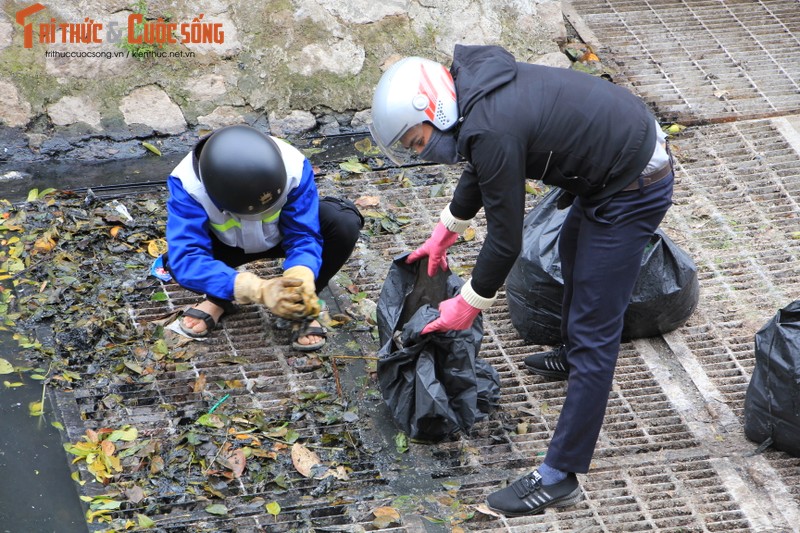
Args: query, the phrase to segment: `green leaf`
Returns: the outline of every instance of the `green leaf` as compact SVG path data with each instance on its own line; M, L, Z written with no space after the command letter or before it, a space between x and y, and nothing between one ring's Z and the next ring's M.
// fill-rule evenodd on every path
M116 442L120 440L127 442L130 442L134 440L138 437L138 432L137 428L126 425L121 428L121 429L113 431L106 440L108 440L112 442Z
M344 162L340 163L339 167L343 170L354 173L363 173L368 172L371 170L368 166L363 164L359 162L357 158L353 157Z
M165 292L161 291L154 293L151 297L151 301L161 302L166 301L168 300L168 296Z
M354 146L358 151L362 153L366 156L380 155L381 152L378 146L373 145L369 137L366 137L356 142L355 141Z
M278 515L281 511L281 506L277 503L279 502L272 501L272 502L265 504L265 508L268 513L276 517L278 516Z
M228 511L227 507L221 504L212 504L205 508L205 511L210 514L222 516L227 515Z
M144 147L158 156L161 156L162 154L158 148L151 144L147 142L142 142L142 146Z
M131 370L137 374L141 375L144 371L144 368L138 363L134 361L124 361L124 366Z
M397 452L400 453L404 453L408 451L408 439L405 433L400 432L395 435L394 439Z
M136 514L137 521L139 527L148 528L154 527L156 525L155 521L145 515L141 514Z
M225 423L221 416L216 414L209 414L207 413L200 416L197 421L197 424L208 427L221 428L225 426Z
M8 361L6 359L0 358L0 375L13 373L14 371L13 365Z
M34 188L29 191L26 202L31 202L37 199L39 194L39 193L38 189Z
M295 442L300 438L300 434L296 431L292 429L289 429L287 433L285 438L286 442L290 443L291 444Z
M52 423L51 421L51 426L52 426L61 431L65 430L64 425L57 421L53 421Z
M56 192L57 189L53 188L48 188L39 192L36 199L40 199L49 194Z
M430 192L430 198L441 197L445 196L445 184L437 184L433 186L432 185Z
M163 356L169 354L169 348L164 339L158 339L154 344L152 350L154 354Z

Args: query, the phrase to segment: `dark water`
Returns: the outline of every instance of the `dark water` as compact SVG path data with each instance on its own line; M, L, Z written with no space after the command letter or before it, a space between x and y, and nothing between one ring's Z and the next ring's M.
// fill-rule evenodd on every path
M42 383L18 374L0 375L0 533L56 533L87 532L87 527L75 483L71 478L68 461L59 430L52 425L54 410L49 400L45 399L45 414L41 418L29 415L29 402L41 401ZM24 363L16 357L17 344L8 331L0 331L0 356L16 366ZM3 385L3 381L24 383L23 387L9 388Z
M53 188L60 190L84 189L90 187L97 192L120 190L130 191L138 189L145 190L152 190L164 184L168 175L180 161L185 154L176 154L159 157L155 156L128 160L92 163L79 163L67 161L58 161L38 163L0 165L0 197L13 202L25 200L30 190Z
M60 190L77 190L83 193L88 186L99 196L111 196L141 191L153 191L164 185L169 174L189 151L175 153L166 153L162 156L151 155L143 157L99 162L60 160L31 163L0 163L0 198L16 202L25 200L30 190L52 188ZM354 145L369 136L362 132L320 138L292 139L288 141L303 152L314 166L317 175L321 176L330 171L338 171L340 162L355 157L365 160L364 155Z

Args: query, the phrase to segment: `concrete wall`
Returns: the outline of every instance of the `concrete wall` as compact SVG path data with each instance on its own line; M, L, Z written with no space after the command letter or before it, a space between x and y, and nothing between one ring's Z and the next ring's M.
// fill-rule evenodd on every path
M311 0L231 1L141 0L45 1L19 24L15 18L36 3L6 1L0 14L0 135L5 160L31 161L57 157L96 159L133 157L144 154L143 139L167 151L189 147L201 133L231 123L246 122L278 135L291 136L311 131L327 134L364 129L374 86L384 68L405 55L422 55L449 65L454 44L502 44L520 60L534 62L566 61L557 46L565 37L560 0ZM126 43L122 39L137 12L159 38L169 23L176 42L150 48L155 54L133 57L148 50L145 43ZM192 28L201 42L189 43ZM32 42L25 48L25 24ZM101 42L68 42L83 39Z

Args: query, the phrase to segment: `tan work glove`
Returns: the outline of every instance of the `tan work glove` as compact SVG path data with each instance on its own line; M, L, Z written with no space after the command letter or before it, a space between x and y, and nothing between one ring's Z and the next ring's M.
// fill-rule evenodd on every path
M234 283L234 296L236 301L243 304L252 303L262 304L274 314L282 318L295 319L303 317L306 306L302 289L302 281L298 279L291 279L282 277L266 280L252 273L244 272L237 274Z
M287 279L295 278L302 281L301 287L305 306L304 312L304 316L309 317L317 317L320 312L320 308L319 299L316 293L315 278L312 270L308 267L301 265L296 265L284 271L283 277Z

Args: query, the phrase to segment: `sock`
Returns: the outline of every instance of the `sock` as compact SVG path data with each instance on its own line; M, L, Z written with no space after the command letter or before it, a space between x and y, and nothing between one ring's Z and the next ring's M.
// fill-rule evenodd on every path
M568 473L551 467L543 463L538 469L539 474L542 476L542 485L550 485L558 483L563 480L567 477Z

